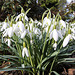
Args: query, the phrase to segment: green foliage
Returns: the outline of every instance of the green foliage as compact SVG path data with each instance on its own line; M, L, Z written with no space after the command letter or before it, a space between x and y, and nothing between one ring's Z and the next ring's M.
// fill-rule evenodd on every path
M3 0L0 2L0 8L2 9L0 10L2 13L0 13L6 15L6 16L9 16L9 19L11 15L14 15L14 14L16 15L20 13L20 8L19 5L21 5L24 8L25 11L28 10L29 8L31 8L31 10L28 15L29 15L29 17L32 17L33 19L35 17L38 18L38 16L40 16L41 15L42 16L42 13L45 11L45 9L47 9L47 8L55 7L55 8L58 6L59 0L38 0L38 3L36 3L37 0ZM1 17L3 21L3 17ZM35 16L33 14L35 14ZM41 11L41 14L40 14ZM40 17L39 17L40 20ZM37 12L37 13L36 13ZM40 14L40 15L39 14ZM3 15L2 16L3 16ZM32 15L32 16L31 16ZM34 16L34 17L33 16ZM4 19L5 19L5 18Z
M58 66L58 68L62 66L59 66L65 64L69 63L71 64L73 63L74 65L75 58L69 58L70 55L75 52L74 49L75 51L75 40L70 40L71 39L69 36L69 40L68 40L66 40L70 43L66 45L68 46L63 47L63 42L66 36L69 35L73 36L72 34L68 32L70 27L70 29L73 28L68 23L66 24L65 22L66 26L65 28L63 25L64 24L59 23L61 19L61 17L58 13L56 16L54 14L52 19L51 17L51 13L49 9L45 11L42 17L42 24L39 20L36 24L36 22L32 20L34 19L29 18L29 20L26 20L26 16L30 9L25 12L24 13L24 10L21 6L21 14L15 17L12 16L10 21L10 23L8 18L7 20L9 24L9 25L6 29L6 30L12 28L12 26L14 30L14 25L16 26L17 25L17 27L16 28L17 31L12 31L10 35L13 33L12 37L11 37L8 35L3 37L3 39L12 39L13 40L11 45L9 46L8 43L3 40L2 44L6 47L8 46L10 47L8 48L10 49L6 49L11 52L11 55L0 55L0 60L3 61L10 62L10 64L5 67L1 69L0 70L0 71L4 71L19 70L23 70L27 71L31 74L36 75L34 74L42 75L42 73L46 74L47 75L53 73L58 75L56 67L57 68ZM51 32L56 29L56 31L60 30L61 28L61 31L64 27L66 30L65 34L64 34L62 39L60 38L59 37L57 41L53 39L55 38L53 37L57 38L59 34L55 34L57 37L50 36ZM20 24L22 26L24 23L24 25L25 29L27 33L25 34L24 38L21 38L21 34L24 32L20 30L21 27L22 28L24 28L19 26L19 24L18 25L16 24L19 23L17 22L22 23L23 23L23 24ZM23 58L23 53L22 53L24 48L28 49L25 52L29 51L28 52L29 56L28 57L25 53ZM47 22L43 28L44 22L44 18L45 16ZM56 49L54 50L53 44L56 43L57 45ZM38 35L37 32L39 31L36 31L38 28L40 32L39 33ZM48 23L50 20L51 22L49 25ZM40 23L43 25L38 25L38 23ZM45 28L48 27L46 32ZM53 30L51 27L53 24ZM15 34L18 32L20 34ZM52 29L51 31L50 33L50 29ZM35 31L34 28L36 28L36 29ZM17 20L15 19L18 18ZM17 28L19 28L19 31L18 29ZM6 31L5 32L8 34ZM51 39L49 38L52 37ZM56 22L56 26L55 24ZM69 25L69 27L67 26ZM32 29L30 29L31 27ZM27 31L28 30L30 31ZM3 34L4 36L4 33ZM3 49L4 51L4 48Z

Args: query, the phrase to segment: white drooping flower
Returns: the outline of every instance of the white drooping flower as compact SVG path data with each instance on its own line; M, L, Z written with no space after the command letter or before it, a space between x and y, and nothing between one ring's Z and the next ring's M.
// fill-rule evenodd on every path
M32 31L33 27L33 23L29 23L29 30Z
M68 44L71 39L74 39L75 41L75 35L73 34L68 34L65 38L63 42L63 47L64 47Z
M8 36L11 37L13 36L13 27L10 27L8 30Z
M3 33L3 37L7 36L8 35L10 37L14 36L13 35L13 29L14 28L10 27L6 29L5 30Z
M38 25L36 26L42 26L42 23L36 20L33 22Z
M24 32L25 28L23 23L21 22L23 21L19 21L18 23L17 21L17 24L21 32Z
M17 24L13 24L13 32L18 36L20 34L18 34L20 30Z
M60 29L59 32L64 36L67 30L65 29L67 28L62 28L64 29Z
M6 22L3 22L2 25L1 31L5 30L7 27L8 26L10 25Z
M38 23L40 21L36 20L35 19L34 23Z
M38 0L36 0L37 5L38 4Z
M51 20L46 17L45 17L43 21L43 27L47 27L46 26L51 24Z
M63 37L62 34L58 31L56 30L58 29L54 29L50 34L50 39L52 39L53 38L56 42L58 39L59 36L62 40Z
M71 38L71 34L68 34L68 37L67 35L63 42L63 47L65 47L69 42L72 37Z
M28 58L29 56L29 55L28 51L26 47L24 47L22 51L22 57L26 56L25 55L25 53Z
M23 67L21 68L25 68L25 65L24 64L20 65Z
M66 28L66 24L65 21L61 20L60 19L60 23L59 21L60 25L61 25L65 28Z
M8 29L8 28L4 30L6 31L3 31L3 37L6 37L8 34Z
M54 43L53 46L53 47L55 51L57 47L57 43Z
M28 17L23 13L19 14L16 18L16 20L17 22L20 17L25 17L24 18L24 19L28 21ZM22 19L23 22L23 18L22 18Z
M34 33L38 35L42 34L41 33L40 29L39 28L35 28L34 26L33 31Z
M49 32L50 34L53 29L54 25L53 23L50 27L50 28ZM48 26L44 28L46 32L47 33L49 26Z
M75 34L75 27L71 28L70 28L73 33Z
M38 22L37 26L42 26L42 23L40 22Z
M8 42L8 46L10 47L11 43L11 39L7 39L6 38L5 43Z
M23 39L25 36L27 32L27 30L25 30L25 31L21 33L21 38Z
M75 23L72 23L71 26L74 27L75 27Z
M53 37L56 42L58 39L58 33L56 29L54 29L53 32Z

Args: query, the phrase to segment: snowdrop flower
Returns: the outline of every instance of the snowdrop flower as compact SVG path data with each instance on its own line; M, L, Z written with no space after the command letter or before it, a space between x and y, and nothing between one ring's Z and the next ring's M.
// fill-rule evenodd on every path
M7 39L6 38L5 43L8 42L8 46L10 47L11 43L11 39Z
M75 27L75 23L74 23L70 25L73 27Z
M25 20L29 21L28 20L28 17L26 16L25 15Z
M22 33L21 34L21 35L22 40L25 36L27 32L26 30Z
M68 34L68 37L67 35L63 42L63 47L65 47L69 42L72 37L71 38L71 34Z
M64 28L62 29L60 29L59 32L64 36L66 32L66 29Z
M19 21L18 23L17 21L17 24L21 32L24 32L25 28L23 23L21 22L23 21Z
M8 36L11 37L13 36L13 27L10 27L8 30Z
M13 35L13 28L12 27L5 29L5 31L3 33L3 37L7 36L8 35L10 37L14 36Z
M46 17L45 17L43 21L43 27L47 27L46 26L51 24L51 20Z
M60 19L60 23L59 21L60 25L61 25L65 28L66 28L66 24L65 21L61 20Z
M8 29L5 29L5 31L3 31L3 37L7 36L8 34Z
M40 22L38 22L37 27L38 25L42 26L42 23Z
M13 31L18 37L18 34L20 30L17 24L13 24Z
M58 31L56 30L58 29L54 29L51 33L50 35L50 39L52 39L53 38L56 42L58 39L59 36L62 40L63 38L62 34Z
M70 28L73 33L75 33L75 27L71 28Z
M19 14L16 18L16 21L18 21L18 20L22 15L25 19L26 20L28 21L28 17L23 13ZM23 22L23 17L22 20Z
M35 20L34 23L38 23L40 21Z
M30 43L33 44L33 40L30 40Z
M72 37L75 41L75 34L72 34Z
M54 25L51 25L49 33L50 31L50 34L53 29Z
M25 68L25 65L24 64L20 65L23 67L21 68Z
M63 42L63 47L64 47L68 44L71 39L74 39L75 41L75 29L72 29L75 27L68 29L68 33L69 33L65 38Z
M28 58L29 56L29 55L28 51L26 47L24 47L22 51L22 57L26 56L25 55L25 53Z
M38 4L38 0L36 0L37 5Z
M57 47L57 43L54 43L53 48L54 46L54 49L55 51Z
M52 24L50 28L49 34L50 32L51 34L51 32L53 29L54 25ZM48 26L44 28L46 32L47 33L49 26Z
M2 31L7 28L8 25L9 27L9 24L5 22L3 22L2 25L3 25L1 29L1 31Z
M32 32L33 27L33 23L29 23L29 28Z
M33 32L36 34L40 35L41 33L40 29L36 28L33 28Z

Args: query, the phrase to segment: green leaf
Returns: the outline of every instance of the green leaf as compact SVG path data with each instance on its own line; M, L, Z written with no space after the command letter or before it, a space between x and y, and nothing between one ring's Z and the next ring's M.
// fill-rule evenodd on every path
M23 68L21 67L9 68L4 68L0 69L0 71L7 71L18 70L22 70L30 72L33 72L30 70L28 70L34 67L25 66L27 67Z
M51 54L52 57L58 54L58 51L56 51Z
M61 75L59 74L55 71L51 71L56 75Z

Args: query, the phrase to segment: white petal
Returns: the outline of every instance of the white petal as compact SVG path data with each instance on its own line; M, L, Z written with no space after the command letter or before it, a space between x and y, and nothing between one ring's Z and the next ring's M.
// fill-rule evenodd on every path
M33 28L33 23L29 23L30 28L31 32Z
M25 18L28 22L28 17L26 16L25 17Z
M22 57L26 56L25 55L25 49L23 47L22 53Z
M58 39L58 34L56 29L54 29L53 32L53 37L56 42Z
M36 28L33 28L33 30L35 34L39 34L40 36L41 32L40 29Z
M21 38L24 38L26 34L26 30L21 34Z
M68 34L68 37L67 35L63 42L63 47L65 47L69 42L71 38L71 34Z
M11 37L13 36L13 28L11 26L8 31L8 36Z
M2 26L1 30L2 32L4 28Z
M62 40L63 38L63 37L60 31L58 31L58 35Z
M28 58L29 56L29 54L27 48L25 46L25 53Z
M5 30L9 24L5 22L3 22L2 25L3 25L1 29L2 32L4 28Z
M50 33L53 29L54 25L51 25L50 29Z
M52 39L53 35L53 30L50 34L50 39Z
M75 36L73 36L72 37L75 41Z
M16 18L16 20L17 22L20 16L19 14Z
M65 35L66 31L67 30L63 28L61 31L62 35Z
M71 30L74 34L75 32L75 28L71 28Z
M22 53L22 57L26 56L25 55L25 53L28 58L29 56L29 54L27 48L25 48L27 47L23 48Z
M54 46L54 49L55 51L57 47L57 43L54 43L53 48Z
M17 20L21 17L19 16L24 16L24 13L19 14L16 18L16 21L19 21Z
M20 21L18 22L17 23L19 27L20 31L24 32L25 28L23 23Z
M46 17L45 17L43 21L43 27L47 26L45 25L50 25L51 24L51 20Z
M4 33L3 31L3 37L7 36L8 34L8 29L5 29Z
M66 25L65 21L61 20L60 19L60 24L64 27L66 28Z
M20 65L23 67L21 68L25 68L25 65L24 64Z
M13 24L13 32L19 32L19 28L17 24Z
M11 40L9 38L8 40L8 46L12 45L11 44Z
M48 26L45 28L46 32L46 34L48 30Z

